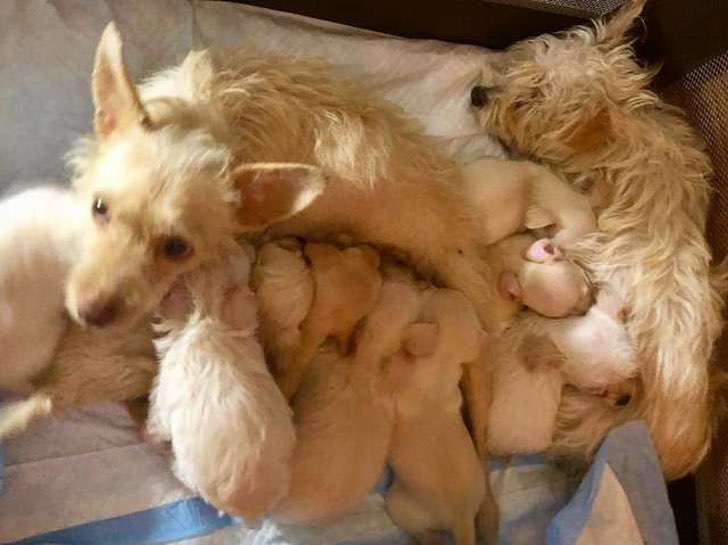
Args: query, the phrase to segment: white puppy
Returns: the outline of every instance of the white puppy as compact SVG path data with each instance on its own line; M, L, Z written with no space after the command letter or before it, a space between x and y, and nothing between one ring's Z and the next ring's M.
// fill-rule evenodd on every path
M65 314L64 289L69 270L80 252L82 226L90 213L80 210L71 192L60 188L42 187L23 192L0 202L0 316L0 388L29 391L29 381L49 364L61 336L68 324Z
M395 481L386 498L388 512L396 524L424 542L431 542L434 530L452 530L456 545L475 545L475 517L486 496L486 484L483 466L461 416L462 398L458 384L462 375L463 364L475 361L479 357L484 336L472 305L460 292L442 289L430 289L425 291L418 323L411 325L405 333L404 349L414 358L397 394L394 431L389 458L395 473Z
M289 491L289 461L295 441L291 412L268 370L257 336L257 311L255 298L248 286L251 256L234 243L228 245L221 259L188 274L183 280L194 307L191 316L180 318L176 302L168 300L161 305L161 312L169 318L161 325L169 333L156 343L161 357L159 374L151 399L149 429L150 435L171 441L175 459L174 470L180 480L222 511L253 520L268 512ZM171 298L180 296L173 292Z
M568 244L581 236L596 230L596 219L587 197L579 193L545 167L526 161L514 161L498 159L481 159L461 167L466 194L480 212L482 232L487 243L493 243L525 229L542 231L545 236L554 236L554 243L560 245Z
M295 421L297 425L298 441L291 464L292 480L289 496L279 504L274 515L277 519L292 522L310 522L342 515L364 501L384 469L393 423L393 397L400 380L402 365L395 355L399 352L403 330L418 316L420 292L404 275L394 274L385 277L375 306L369 314L356 341L356 351L353 357L342 357L331 343L317 353L294 401Z
M488 430L488 445L491 453L497 455L538 452L545 450L551 445L564 384L569 384L587 391L601 393L608 391L628 394L629 380L637 374L637 364L635 354L623 322L625 318L623 305L611 294L603 291L597 295L597 303L582 317L549 320L533 314L525 315L492 344L491 355L493 374L493 399Z

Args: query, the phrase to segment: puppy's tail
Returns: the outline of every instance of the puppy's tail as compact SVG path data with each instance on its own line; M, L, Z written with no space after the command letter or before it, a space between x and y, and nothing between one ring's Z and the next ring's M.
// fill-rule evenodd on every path
M0 439L10 435L24 430L33 421L38 418L49 415L51 413L53 406L51 397L43 393L37 393L24 400L12 403L6 407L0 409Z
M642 12L647 0L626 0L621 7L613 13L604 21L600 21L596 23L597 31L597 42L603 43L624 42L627 35Z

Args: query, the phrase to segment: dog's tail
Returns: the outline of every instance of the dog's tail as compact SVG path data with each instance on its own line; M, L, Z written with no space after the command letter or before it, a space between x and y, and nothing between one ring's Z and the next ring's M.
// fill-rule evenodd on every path
M38 418L49 415L52 411L53 405L51 397L44 393L37 393L24 400L12 403L0 410L0 439L10 435L24 430L33 421Z
M647 0L626 0L623 5L603 21L596 22L597 40L600 43L617 43L624 42L627 35L642 12Z

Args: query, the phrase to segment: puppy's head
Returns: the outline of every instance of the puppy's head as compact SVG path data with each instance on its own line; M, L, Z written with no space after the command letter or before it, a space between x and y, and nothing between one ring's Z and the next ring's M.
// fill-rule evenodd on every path
M580 27L559 35L545 35L518 43L495 58L494 62L484 70L481 81L472 89L471 100L482 126L519 151L556 163L560 163L604 151L619 134L625 113L652 103L657 99L644 89L653 74L637 66L625 35L640 12L645 0L629 0L621 10L605 24L597 22L594 27Z
M500 290L502 295L513 300L519 300L525 305L542 315L555 318L585 313L591 305L592 301L591 285L585 273L579 266L568 260L557 246L547 239L542 239L533 243L525 252L523 265L518 275L506 272L501 275Z
M72 157L71 164L75 171L74 186L93 220L93 226L87 234L81 258L73 270L67 286L67 307L76 321L101 327L132 320L154 308L178 276L215 255L221 243L235 233L260 228L293 215L307 206L323 191L325 184L318 168L296 164L237 164L228 149L208 123L203 112L179 99L159 99L143 104L128 76L122 59L120 35L111 23L104 32L98 47L92 81L95 110L95 137L84 140Z

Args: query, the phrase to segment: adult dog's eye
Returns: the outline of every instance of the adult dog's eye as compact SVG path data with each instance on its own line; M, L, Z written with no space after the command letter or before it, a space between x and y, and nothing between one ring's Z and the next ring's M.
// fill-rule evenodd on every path
M191 247L187 241L179 237L169 237L163 242L162 249L165 256L170 259L177 260L183 259L189 255L191 251Z
M92 210L93 215L99 217L106 217L108 214L108 207L102 198L96 198L93 203Z

